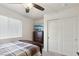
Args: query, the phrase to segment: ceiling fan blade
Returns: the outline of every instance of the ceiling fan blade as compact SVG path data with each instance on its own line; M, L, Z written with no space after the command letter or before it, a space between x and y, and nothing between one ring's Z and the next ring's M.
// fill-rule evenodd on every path
M28 6L25 10L26 10L26 13L29 13L30 10Z
M34 3L32 3L34 7L42 11L44 11L44 8L43 7L38 5Z

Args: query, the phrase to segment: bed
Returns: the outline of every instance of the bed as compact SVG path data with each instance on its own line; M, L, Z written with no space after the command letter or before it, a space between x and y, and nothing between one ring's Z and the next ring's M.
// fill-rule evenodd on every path
M41 48L36 45L32 44L31 44L27 42L17 41L12 42L3 44L0 44L0 56L41 56L40 49Z

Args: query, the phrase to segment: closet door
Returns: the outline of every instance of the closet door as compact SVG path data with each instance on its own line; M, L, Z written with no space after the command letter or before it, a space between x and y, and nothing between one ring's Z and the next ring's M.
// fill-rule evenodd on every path
M62 20L50 20L52 21L48 21L48 38L49 36L48 43L49 41L48 45L49 49L47 50L54 52L62 53L63 45L62 34L63 36L63 31L62 26L63 28L62 24L63 26Z
M67 19L63 19L63 26L62 30L63 28L63 33L62 37L63 41L63 53L67 55L76 55L77 42L76 37L76 20L78 19L74 18L65 18Z
M76 55L77 49L77 41L76 37L77 37L76 31L77 23L76 25L77 20L76 22L77 19L75 18L68 18L64 19L61 19L48 21L48 38L49 36L48 43L48 49L49 51L61 53L65 55Z
M63 37L62 39L63 31L63 20L57 20L57 34L56 38L57 36L58 46L58 51L56 52L60 53L64 52L62 51L63 49Z
M51 51L55 52L58 51L58 43L56 35L57 37L57 23L54 19L53 21L48 21L48 50Z
M77 44L78 42L77 46L78 46L77 50L79 53L79 18L78 16L77 23L77 40L78 38Z

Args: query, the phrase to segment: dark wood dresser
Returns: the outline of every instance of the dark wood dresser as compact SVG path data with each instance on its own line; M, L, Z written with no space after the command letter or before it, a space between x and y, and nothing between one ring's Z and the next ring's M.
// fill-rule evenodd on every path
M41 44L42 45L41 49L42 50L44 42L43 39L44 41L44 32L42 31L33 31L33 41ZM41 52L42 52L43 51L41 51Z

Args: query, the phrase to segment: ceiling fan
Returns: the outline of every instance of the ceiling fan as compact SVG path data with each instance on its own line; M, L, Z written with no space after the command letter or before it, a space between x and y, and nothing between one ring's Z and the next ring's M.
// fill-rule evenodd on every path
M29 3L27 4L23 4L25 8L26 13L30 13L29 12L32 7L34 7L39 10L42 11L46 10L41 6L34 3Z

